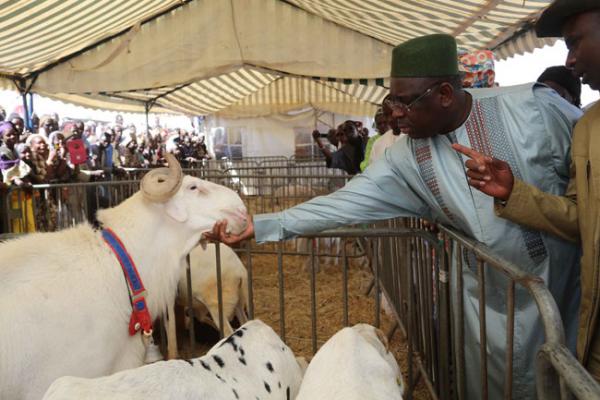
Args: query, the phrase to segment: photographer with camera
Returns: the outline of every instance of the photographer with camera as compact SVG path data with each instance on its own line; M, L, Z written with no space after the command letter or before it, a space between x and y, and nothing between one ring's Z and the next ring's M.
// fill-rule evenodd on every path
M354 121L346 121L339 125L337 130L331 129L327 135L327 137L331 145L340 144L339 150L332 150L332 146L325 146L321 140L321 135L317 130L313 131L313 138L323 153L326 159L326 164L328 168L335 168L345 170L349 175L354 175L360 172L360 164L364 157L364 153L362 139L359 133L359 128Z

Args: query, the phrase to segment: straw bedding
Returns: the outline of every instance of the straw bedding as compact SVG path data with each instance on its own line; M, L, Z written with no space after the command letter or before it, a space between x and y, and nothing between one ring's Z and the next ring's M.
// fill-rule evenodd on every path
M311 316L310 273L305 270L307 257L301 256L283 256L284 287L285 339L296 355L306 357L308 361L312 356L312 348L311 333L312 329ZM342 276L342 265L324 265L325 258L321 258L320 270L316 275L316 307L317 347L321 346L326 340L344 326ZM267 323L280 334L279 291L279 282L277 262L277 255L263 255L253 254L252 258L255 317ZM372 294L368 296L365 293L371 281L372 275L364 259L356 259L350 262L348 272L348 293L349 325L361 322L375 324L375 302ZM407 381L407 367L406 342L398 328L390 342L390 349L393 351ZM394 321L381 310L381 329L387 333ZM426 399L430 398L423 384L419 383L415 392L414 399ZM196 349L195 355L201 355L211 346L209 342ZM275 245L264 245L255 247L261 250L276 250ZM189 339L181 338L186 344ZM242 260L246 263L245 256L241 256ZM285 247L291 249L290 244Z

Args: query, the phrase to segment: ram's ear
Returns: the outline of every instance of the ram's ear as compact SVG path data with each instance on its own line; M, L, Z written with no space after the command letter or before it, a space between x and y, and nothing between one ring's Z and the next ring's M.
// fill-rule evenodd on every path
M180 199L172 198L165 205L165 210L168 216L178 222L184 222L188 219L188 215L187 211L181 202Z

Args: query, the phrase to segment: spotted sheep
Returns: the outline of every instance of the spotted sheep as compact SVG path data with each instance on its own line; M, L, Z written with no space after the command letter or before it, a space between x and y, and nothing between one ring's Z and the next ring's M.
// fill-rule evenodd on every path
M393 355L389 350L387 340L384 334L378 329L366 324L359 324L352 327L344 328L329 339L314 356L307 369L297 399L299 400L401 400L404 389L404 384L399 367Z
M120 372L110 376L91 379L71 377L62 377L55 381L44 396L44 400L77 400L81 399L98 400L150 400L154 399L169 400L194 399L229 400L233 399L266 400L272 399L289 400L296 398L302 379L303 370L299 361L295 358L293 353L270 327L257 319L245 324L231 335L219 342L204 356L188 360L177 360L163 361L138 368Z
M146 347L141 334L130 335L128 329L132 307L121 266L103 239L102 232L85 223L67 230L51 233L37 233L0 244L0 399L39 399L56 378L66 375L92 378L143 365ZM224 187L183 174L175 158L168 154L169 168L154 169L143 178L140 191L116 207L99 211L97 217L102 226L113 230L119 237L135 263L146 290L146 304L152 318L160 317L174 302L182 261L198 243L203 232L209 231L217 220L227 219L233 231L240 232L246 227L244 204L236 193Z

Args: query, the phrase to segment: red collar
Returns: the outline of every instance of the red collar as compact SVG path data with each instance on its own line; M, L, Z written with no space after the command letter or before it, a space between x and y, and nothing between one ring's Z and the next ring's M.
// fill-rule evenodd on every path
M129 324L129 334L133 335L141 329L144 334L148 336L152 334L152 320L145 299L146 290L143 285L141 278L133 261L122 242L114 232L107 228L103 228L102 233L103 239L114 253L120 264L128 285L128 290L132 307L132 312Z

